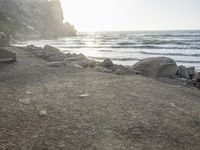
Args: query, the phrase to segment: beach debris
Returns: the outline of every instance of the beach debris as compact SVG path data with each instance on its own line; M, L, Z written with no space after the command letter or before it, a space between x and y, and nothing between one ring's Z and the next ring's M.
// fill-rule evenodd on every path
M26 98L24 99L19 99L19 102L25 104L26 105L30 104L31 100L30 102L30 98Z
M79 98L84 98L89 97L89 94L87 93L83 94L82 94L77 97Z
M40 116L46 116L47 114L47 110L43 109L45 110L41 110L39 113Z

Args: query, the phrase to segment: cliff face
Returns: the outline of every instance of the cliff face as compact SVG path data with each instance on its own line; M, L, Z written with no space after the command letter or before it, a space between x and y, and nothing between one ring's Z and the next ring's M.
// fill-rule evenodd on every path
M63 14L61 5L59 0L0 0L0 31L9 33L16 37L35 38L48 38L64 36L72 36L76 34L76 32L73 26L68 23L64 24L63 23Z

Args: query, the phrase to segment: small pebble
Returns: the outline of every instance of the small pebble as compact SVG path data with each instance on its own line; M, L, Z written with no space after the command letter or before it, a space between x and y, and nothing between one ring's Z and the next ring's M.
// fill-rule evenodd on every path
M26 94L32 94L32 92L31 91L27 91Z
M29 102L31 102L29 98L25 98L27 99L19 99L19 102L27 105L31 103Z
M169 103L171 106L176 108L176 105L173 103Z
M40 116L46 116L47 114L47 110L41 110L39 113Z
M80 97L78 98L85 98L89 96L89 95L90 94L86 93L78 96Z
M60 148L64 148L66 146L64 141L61 141L58 146Z

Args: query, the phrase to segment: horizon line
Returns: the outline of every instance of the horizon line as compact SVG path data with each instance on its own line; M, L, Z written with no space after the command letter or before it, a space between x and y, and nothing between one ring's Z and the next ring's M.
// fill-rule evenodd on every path
M200 29L163 29L153 30L149 29L151 30L97 30L91 31L87 30L83 31L80 30L80 31L77 30L78 33L83 32L152 32L161 31L159 32L166 31L200 31Z

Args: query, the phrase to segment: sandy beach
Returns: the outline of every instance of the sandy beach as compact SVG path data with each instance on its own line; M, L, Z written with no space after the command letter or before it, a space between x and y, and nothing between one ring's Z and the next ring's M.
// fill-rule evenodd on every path
M200 150L200 93L198 88L185 87L179 84L172 84L169 82L162 82L155 79L144 77L139 75L127 76L125 75L121 76L113 74L97 72L91 69L85 69L76 67L71 65L67 65L60 67L51 67L47 65L47 61L36 57L29 51L24 48L9 48L17 52L17 62L15 63L1 65L0 72L0 149L5 150L58 150L150 150Z

